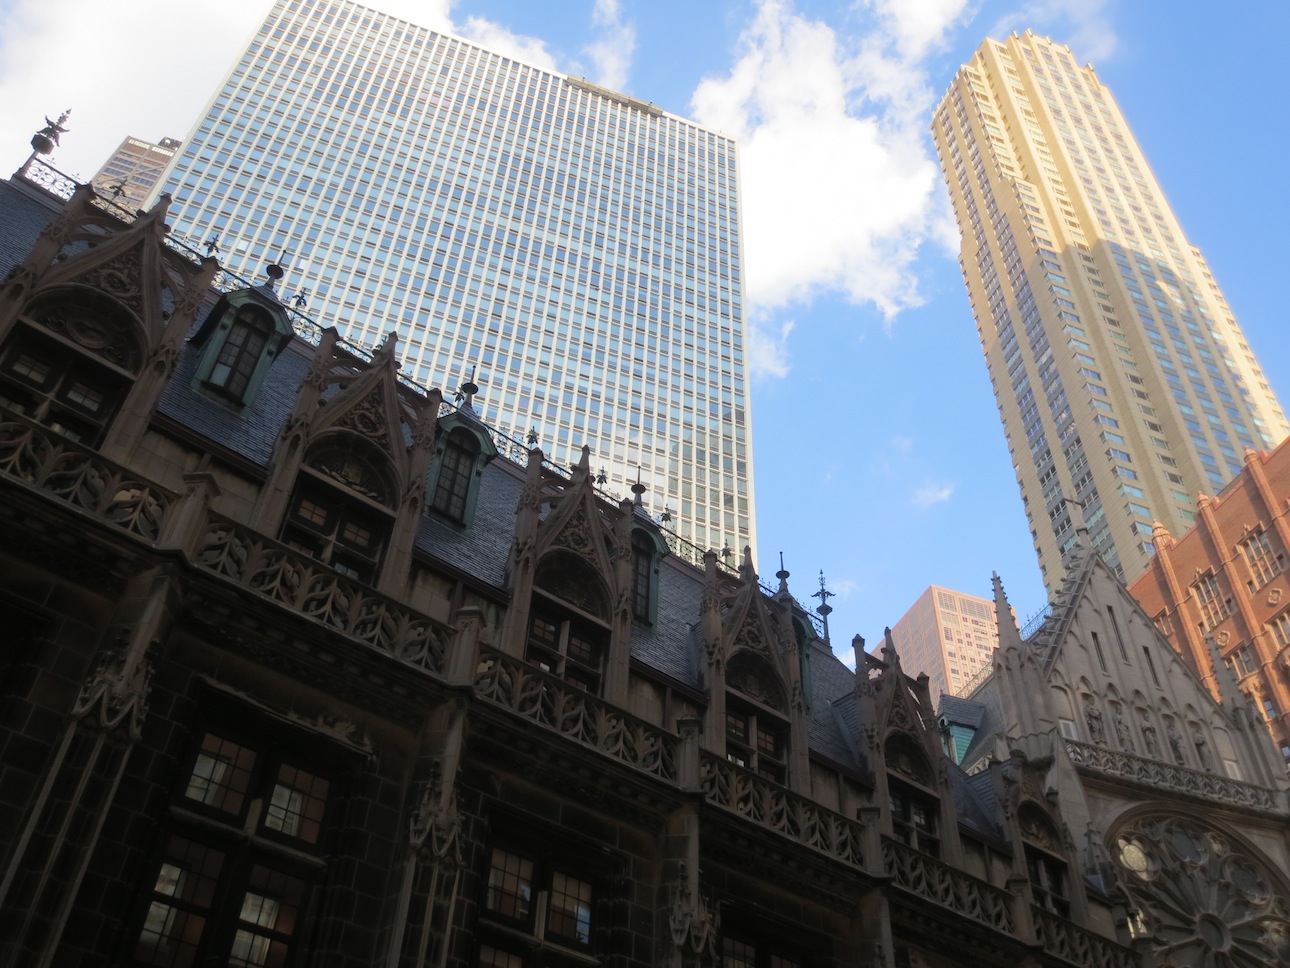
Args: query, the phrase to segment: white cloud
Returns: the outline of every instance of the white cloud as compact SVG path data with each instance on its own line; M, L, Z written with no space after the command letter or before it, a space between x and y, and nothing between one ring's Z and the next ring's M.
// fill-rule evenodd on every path
M89 179L127 134L155 141L167 137L184 138L270 8L269 0L225 0L217 5L191 0L128 0L105 6L101 0L0 0L0 166L5 173L15 170L30 153L29 140L47 115L54 117L70 106L69 130L53 160L67 174ZM516 34L489 20L473 17L455 26L450 16L451 0L365 0L366 5L431 29L454 33L540 67L556 69L556 58L541 40ZM606 27L606 34L630 30L614 19Z
M1028 28L1068 45L1078 61L1094 63L1105 60L1113 55L1118 45L1118 38L1105 9L1108 0L1032 0L1016 10L1000 17L990 31L990 36L998 38Z
M859 590L860 586L857 580L849 578L842 578L827 581L827 588L838 598L842 600L846 600L854 596Z
M471 17L458 29L461 36L485 48L543 69L554 71L559 69L555 55L548 50L545 42L540 39L515 33L502 25L484 18Z
M954 493L956 485L952 483L933 483L929 482L916 490L913 495L911 500L916 507L925 508L948 501Z
M865 5L875 10L882 19L895 46L904 61L916 60L944 44L948 30L964 18L968 0L866 0Z
M892 438L890 442L892 448L897 454L904 455L910 454L913 448L913 442L912 438L898 435Z
M787 346L788 338L795 326L794 320L785 320L779 323L778 331L774 332L767 326L755 325L749 328L749 361L753 373L777 377L785 377L790 368Z
M633 55L636 44L636 33L634 25L624 20L619 0L596 0L592 17L593 26L600 31L599 38L585 48L584 52L592 61L595 83L614 90L626 90Z
M871 303L888 319L922 301L913 267L921 244L929 235L944 238L943 207L939 201L939 169L927 150L924 131L934 98L920 59L943 43L946 32L962 17L965 0L874 0L866 6L871 17L850 34L798 13L787 0L761 0L754 18L742 34L738 59L724 76L705 78L692 97L695 119L739 139L747 301L755 328L770 326L776 312L826 293L840 294L855 304ZM788 372L786 346L761 373L781 377Z

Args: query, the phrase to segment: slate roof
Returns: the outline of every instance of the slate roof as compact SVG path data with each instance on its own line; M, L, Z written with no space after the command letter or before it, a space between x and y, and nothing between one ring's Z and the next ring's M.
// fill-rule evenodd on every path
M944 719L950 723L975 729L980 726L984 713L984 708L981 704L945 693L940 697L938 719Z
M1003 829L997 822L996 798L992 775L987 771L970 776L958 765L949 760L946 765L954 797L957 817L962 824L996 840L1003 840Z
M0 279L7 277L8 273L25 258L41 232L55 218L63 206L58 200L34 197L34 191L27 191L8 181L0 181Z
M632 631L631 654L634 659L696 689L703 688L699 659L701 648L697 634L703 586L703 578L687 565L665 559L660 569L656 620L652 627L635 626Z
M812 700L807 729L811 747L834 761L858 770L867 770L857 755L855 746L858 729L855 712L855 676L819 639L810 644L810 666L812 677Z
M185 344L176 368L158 404L158 412L244 458L257 467L266 470L271 462L274 444L283 423L293 408L297 391L308 369L312 355L312 348L294 339L271 363L265 381L248 406L237 407L208 393L194 391L192 383L203 348Z
M504 458L498 458L484 468L472 525L467 529L429 513L421 518L414 546L416 551L434 558L479 581L500 591L505 588L505 566L514 535L515 516L524 480Z
M981 711L980 719L974 736L963 756L961 762L969 768L981 758L993 752L996 735L1004 732L1004 720L998 705L999 701L998 690L994 681L990 679L977 691L975 700L960 700L978 706Z

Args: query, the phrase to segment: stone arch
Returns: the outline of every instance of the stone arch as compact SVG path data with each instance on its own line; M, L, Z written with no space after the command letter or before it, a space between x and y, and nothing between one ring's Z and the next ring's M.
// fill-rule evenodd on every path
M612 597L600 573L584 557L564 549L558 548L550 551L539 561L535 570L534 586L600 621L607 623L612 619Z
M884 745L884 754L887 768L930 789L936 789L935 773L923 747L915 738L902 731L890 731Z
M379 504L392 509L396 507L398 498L397 477L386 452L359 435L345 431L324 433L309 444L303 459L303 464L318 473Z
M23 314L37 321L45 328L62 336L92 355L132 374L137 374L147 354L146 338L141 321L130 309L106 293L78 286L68 285L41 291L23 309Z
M727 664L726 673L726 686L751 697L781 713L788 713L787 695L782 680L772 665L759 655L748 651L740 651L731 656Z

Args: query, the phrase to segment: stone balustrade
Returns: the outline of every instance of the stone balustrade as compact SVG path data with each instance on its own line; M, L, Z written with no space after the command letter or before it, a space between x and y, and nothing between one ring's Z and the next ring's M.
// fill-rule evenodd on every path
M6 413L0 423L0 473L84 512L94 518L151 542L160 537L164 516L177 499L176 495L152 483L141 480L131 472L43 426L18 415Z
M1016 935L1017 928L1012 896L1007 892L930 856L889 838L884 838L882 844L884 868L896 887L941 905L960 915L1009 935Z
M1067 739L1066 750L1078 768L1129 779L1162 789L1206 799L1260 810L1275 811L1284 808L1277 791L1231 778L1121 751Z
M519 716L642 772L670 782L677 781L677 740L674 735L635 717L581 689L520 660L489 650L481 659L475 679L475 692L478 697L502 706Z
M863 843L865 828L863 824L822 806L727 760L705 753L701 760L701 787L706 801L855 868L863 868Z
M1046 954L1083 968L1135 968L1139 963L1136 953L1132 950L1096 933L1090 931L1043 908L1033 906L1032 915L1038 940L1042 944Z

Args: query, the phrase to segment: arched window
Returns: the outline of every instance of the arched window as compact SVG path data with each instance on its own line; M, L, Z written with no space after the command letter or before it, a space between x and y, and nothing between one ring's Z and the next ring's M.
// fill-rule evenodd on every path
M219 390L240 402L244 397L267 344L274 331L274 323L266 310L253 305L243 305L237 309L229 330L206 380L208 386Z
M1067 880L1067 865L1061 854L1061 841L1051 820L1034 804L1026 803L1020 807L1019 818L1028 876L1036 905L1068 918L1070 907Z
M938 858L940 850L939 820L940 802L934 791L935 785L927 757L910 737L896 733L886 742L885 753L889 798L892 818L893 836L902 843Z
M448 434L442 450L431 506L437 512L455 521L464 523L466 519L469 495L477 459L480 453L480 445L476 436L463 428L455 428Z
M740 653L731 658L727 667L726 726L727 759L757 773L766 779L782 784L787 782L790 727L785 715L786 703L776 675L763 659L749 653Z
M601 579L587 562L573 554L556 552L543 559L536 570L526 647L525 660L541 669L589 692L599 693L610 636L608 625L609 601Z
M74 295L53 294L40 298L24 314L41 325L37 326L24 319L15 328L0 353L0 405L24 415L69 438L93 446L99 443L125 395L142 356L135 336L136 324L127 312L108 300L80 291Z
M1150 940L1157 964L1290 965L1290 922L1285 907L1286 887L1282 865L1203 818L1183 816L1172 813L1139 816L1118 830L1110 845L1122 882L1139 917L1140 936Z
M302 468L282 529L282 538L284 542L356 580L368 583L374 582L392 526L391 491L389 484L376 468L385 462L383 456L369 452L360 441L350 438L324 445L310 454Z

